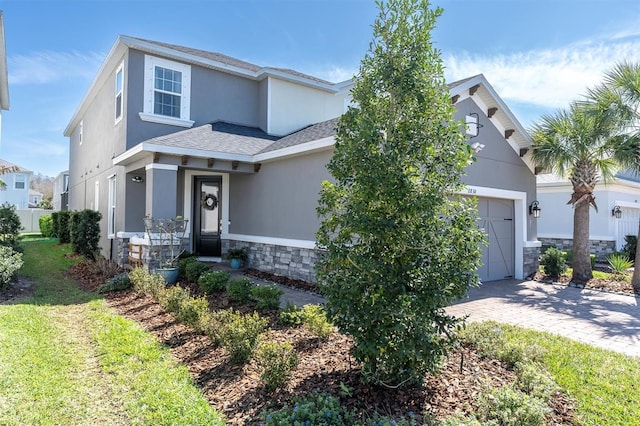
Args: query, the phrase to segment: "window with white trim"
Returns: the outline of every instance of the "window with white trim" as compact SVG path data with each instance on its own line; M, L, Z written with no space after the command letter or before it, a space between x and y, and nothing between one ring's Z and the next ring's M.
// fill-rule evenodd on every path
M189 127L194 124L190 119L191 66L181 63L146 55L145 60L144 107L140 116L141 120Z
M96 181L95 184L94 201L94 205L93 210L98 211L99 209L99 190L100 184L99 186L99 181Z
M122 117L123 111L123 101L124 67L124 62L119 67L116 72L115 81L115 123L119 122Z
M116 202L116 176L114 175L109 178L108 186L109 190L109 198L108 213L107 222L108 238L115 238L115 224Z
M14 189L21 190L26 188L26 175L22 174L15 174L14 181Z
M83 122L82 120L79 124L79 145L82 145L83 139Z

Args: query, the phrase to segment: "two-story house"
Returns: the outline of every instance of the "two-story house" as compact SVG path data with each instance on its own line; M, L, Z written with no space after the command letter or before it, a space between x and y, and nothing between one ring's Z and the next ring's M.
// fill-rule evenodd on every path
M53 194L52 199L52 204L53 210L59 211L62 210L68 210L68 192L69 172L68 170L59 173L54 180Z
M189 220L189 249L203 256L220 256L230 247L249 247L250 266L301 279L314 280L313 264L316 258L315 233L320 223L315 211L322 180L331 179L325 167L332 154L337 119L349 104L351 81L335 84L288 69L262 67L216 53L120 35L64 132L70 139L69 210L89 208L103 212L101 247L105 256L122 261L127 240L143 233L143 217L166 218L181 216ZM487 252L483 279L528 276L538 253L534 222L528 216L528 206L535 197L535 179L526 152L531 143L527 134L481 75L451 85L452 97L461 117L469 116L485 127L473 141L485 147L468 171L468 194L481 198L482 226L490 232L491 243Z
M0 189L0 204L8 203L13 205L18 209L25 209L29 208L29 190L30 180L33 172L24 168L2 159L0 159L0 169L8 171L0 176L0 180L4 183Z

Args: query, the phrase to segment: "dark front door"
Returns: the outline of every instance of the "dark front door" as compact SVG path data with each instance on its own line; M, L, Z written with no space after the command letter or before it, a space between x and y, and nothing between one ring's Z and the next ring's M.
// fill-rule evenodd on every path
M195 188L194 195L194 240L196 253L202 256L221 256L221 251L220 229L221 221L221 190L222 182L221 177L196 177L194 187Z

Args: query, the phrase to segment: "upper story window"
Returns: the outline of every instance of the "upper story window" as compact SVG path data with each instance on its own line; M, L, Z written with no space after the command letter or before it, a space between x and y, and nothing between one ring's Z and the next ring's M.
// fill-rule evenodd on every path
M139 115L142 120L185 127L191 127L194 122L190 120L191 66L168 60L146 55L145 60L144 105L144 110Z
M124 63L122 63L116 72L115 83L115 123L119 122L122 117L123 109L123 95Z
M26 187L26 175L22 174L15 174L14 183L14 189L25 189Z

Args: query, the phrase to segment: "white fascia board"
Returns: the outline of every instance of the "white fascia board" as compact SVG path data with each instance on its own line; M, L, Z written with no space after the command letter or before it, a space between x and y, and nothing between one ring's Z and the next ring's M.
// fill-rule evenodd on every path
M312 249L316 249L316 242L312 240L306 240L292 239L273 237L249 235L237 234L230 234L221 234L221 239L226 239L246 242L268 244L288 247Z
M333 146L335 142L335 138L332 136L321 139L301 144L264 153L255 155L253 157L253 162L261 162L283 158L312 152L328 148Z
M127 160L142 152L150 152L180 156L185 156L205 158L209 158L213 157L222 160L249 162L253 162L253 157L249 155L237 154L232 154L220 152L191 149L162 145L159 145L143 142L126 151L113 159L113 165L123 165L127 164Z
M125 37L119 36L100 67L93 81L81 101L64 131L64 136L70 137L72 132L80 120L81 115L87 107L89 100L93 98L96 91L110 76L104 71L108 68L111 67L113 62L121 62L120 57L126 49L125 44L121 40ZM114 69L117 64L113 64Z

